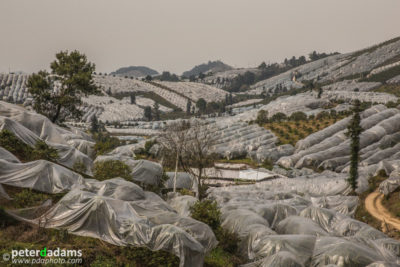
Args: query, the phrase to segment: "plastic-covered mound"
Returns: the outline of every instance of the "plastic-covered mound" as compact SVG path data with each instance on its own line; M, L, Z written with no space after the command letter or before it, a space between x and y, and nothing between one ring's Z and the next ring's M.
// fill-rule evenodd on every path
M111 155L107 154L108 155L103 155L99 156L95 159L94 163L104 161L118 160L123 162L131 168L131 176L134 181L152 185L158 185L161 180L163 171L162 166L158 163L146 160L134 160L133 158L121 155L122 154L115 154Z
M29 146L33 146L40 140L45 141L48 145L57 149L59 156L58 162L66 167L71 168L78 162L85 164L86 168L86 174L91 175L92 161L90 157L93 153L94 142L92 142L90 137L84 133L76 129L72 129L68 130L60 127L54 124L47 118L39 114L29 112L21 107L0 101L0 130L6 129L13 133L16 137Z
M322 266L326 264L334 264L340 266L363 267L376 261L384 261L384 258L371 248L358 243L354 243L341 238L331 237L320 237L316 240L314 254L311 266Z
M240 251L251 263L247 266L267 266L273 256L282 251L290 253L277 256L277 259L286 261L290 264L300 264L300 266L325 266L329 264L340 266L365 266L376 261L393 262L400 263L400 242L389 238L383 233L368 225L352 218L358 202L358 197L347 195L352 191L348 189L347 175L326 171L322 173L293 178L279 178L250 185L214 188L209 189L209 198L216 200L221 210L224 228L235 233L241 238ZM328 247L322 242L323 238L334 238L332 242L325 242L333 246ZM374 253L363 256L370 251Z
M339 122L307 137L296 144L296 150L293 155L280 158L277 163L287 168L291 167L300 168L306 167L321 168L347 173L349 171L350 141L346 134L347 128L350 118L347 118ZM378 164L385 161L390 162L400 161L400 146L396 144L400 141L400 110L392 108L387 108L381 105L378 105L366 110L361 114L361 126L364 130L360 136L360 173L366 173L371 174L371 170L376 171L376 167L368 171L368 167ZM358 192L362 192L367 189L368 183L366 179L369 175L360 175Z
M261 260L257 261L247 264L240 266L243 267L267 267L271 266L290 267L304 267L303 263L298 262L296 258L292 253L285 251L280 251L270 256L266 257Z
M19 123L12 120L8 118L0 116L0 131L5 130L7 130L11 132L23 142L27 144L32 146L36 144L40 139L37 135L23 126Z
M177 172L176 181L176 185L175 183L176 188L181 189L187 189L196 191L198 185L197 184L197 180L188 173L182 172ZM174 182L175 172L166 172L166 175L170 178L164 183L165 187L170 189L175 187L174 186Z
M175 196L168 200L168 204L179 214L183 216L190 216L191 212L190 211L190 207L198 201L198 199L192 196L186 195L182 195L184 196Z
M318 224L314 222L310 219L298 216L291 216L283 220L276 226L276 230L278 234L284 234L282 235L288 234L305 235L324 236L328 236L329 234L321 228Z
M135 165L132 169L132 177L134 181L142 182L142 183L154 185L159 184L162 177L163 170L161 164L146 160L136 160Z
M230 159L245 157L252 152L255 152L262 147L265 149L271 148L275 148L278 138L273 133L266 129L255 124L251 125L247 123L234 121L224 118L220 118L213 121L211 120L206 124L200 128L200 136L204 134L206 136L212 136L214 142L211 151L220 157Z
M379 185L379 191L386 196L393 192L398 188L400 187L400 173L397 171L393 171L390 175L390 177L384 181Z
M20 161L11 153L7 150L1 147L0 148L0 159L8 161L14 163L20 163Z
M40 139L54 143L56 143L68 145L69 140L77 139L82 140L93 141L88 135L76 129L72 129L68 130L60 127L52 123L49 119L42 115L32 112L30 112L23 108L15 105L0 101L0 116L7 117L12 120L19 123L29 130L37 135Z
M66 192L70 190L74 184L78 184L83 182L83 177L59 165L46 161L42 160L25 163L14 163L1 159L0 160L0 184L10 185L16 187L28 188L47 193L57 193Z
M202 266L204 254L216 246L217 242L212 230L205 224L188 217L180 216L164 201L158 196L151 192L146 192L136 185L119 178L99 182L92 180L86 180L86 183L73 189L56 204L36 219L23 218L18 211L11 213L17 218L49 228L65 229L76 235L87 236L101 239L109 243L121 246L145 246L152 250L164 250L177 255L180 259L180 266Z

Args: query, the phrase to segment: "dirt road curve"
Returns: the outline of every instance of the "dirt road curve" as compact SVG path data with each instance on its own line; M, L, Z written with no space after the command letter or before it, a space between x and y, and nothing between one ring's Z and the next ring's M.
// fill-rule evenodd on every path
M390 225L398 230L400 230L400 220L396 218L392 215L389 212L382 204L383 194L380 193L376 191L370 194L369 194L365 200L365 206L367 211L373 216L383 222L389 225Z

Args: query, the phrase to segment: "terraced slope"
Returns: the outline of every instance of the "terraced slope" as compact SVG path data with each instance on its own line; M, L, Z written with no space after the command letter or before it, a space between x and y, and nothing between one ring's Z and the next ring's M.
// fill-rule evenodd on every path
M26 83L28 79L29 75L25 74L0 74L0 100L2 100L21 103L25 101L30 95L26 87Z
M375 46L362 50L346 54L335 55L303 65L281 74L260 82L252 86L249 93L258 94L265 92L273 93L273 91L278 84L290 88L298 88L302 86L299 82L309 80L314 80L321 83L331 83L337 80L344 79L358 79L370 75L374 75L392 68L396 68L400 63L391 61L398 58L400 54L400 38L396 38ZM397 73L393 73L386 80L394 77Z
M103 76L95 75L94 78L95 83L106 92L111 91L112 94L118 94L140 92L152 92L158 95L179 108L186 111L187 100L186 98L172 91L166 90L160 87L152 85L152 84L137 80L128 78L117 77L109 76Z
M199 99L202 98L208 102L212 102L212 101L216 102L224 100L227 93L226 91L219 89L215 87L200 83L186 82L166 82L164 81L159 83L180 94L182 94L189 98L195 102Z
M363 173L362 177L359 181L359 186L361 191L366 189L368 185L367 181L368 175L372 175L382 169L389 172L397 166L400 159L400 110L392 108L387 108L382 105L377 105L363 112L361 116L361 127L365 130L361 133L360 140L360 172ZM321 131L310 135L296 144L296 150L293 155L279 159L278 163L285 167L292 167L301 168L305 167L329 169L339 172L348 172L350 159L350 139L346 136L347 126L351 118L348 117Z

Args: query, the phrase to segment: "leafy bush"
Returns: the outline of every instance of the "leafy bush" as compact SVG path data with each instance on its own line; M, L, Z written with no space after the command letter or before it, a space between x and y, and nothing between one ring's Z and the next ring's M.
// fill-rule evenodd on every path
M273 169L273 164L269 159L265 159L262 164L261 166L266 169L271 170Z
M40 140L35 144L31 156L31 160L37 160L41 159L51 161L56 161L59 157L58 153L56 149L49 146L44 141Z
M255 122L259 125L261 126L262 125L266 123L268 123L268 111L264 110L260 110L258 113L257 117Z
M0 208L0 229L7 227L16 223L17 221L5 212L5 211L1 206Z
M37 206L41 204L46 200L49 199L49 196L45 194L33 191L30 189L23 189L23 190L17 193L13 196L13 203L16 208L23 208Z
M100 133L94 135L94 137L96 141L94 148L96 155L97 156L105 154L111 151L117 147L121 145L121 143L119 139L115 137L112 137L108 134L104 134L100 132Z
M219 242L218 246L227 252L231 253L235 253L238 248L239 239L236 234L230 232L226 230L221 227L221 213L217 205L216 201L206 199L195 203L195 204L190 207L191 217L208 225L209 225L215 234L217 239Z
M19 159L24 162L43 159L44 160L52 161L56 161L59 157L56 149L53 148L47 145L47 143L41 140L38 141L33 148L23 142L11 132L7 130L2 130L0 133L0 146L4 148L13 154Z
M122 162L117 160L109 160L111 161L106 161L96 162L94 166L93 171L94 176L96 179L101 181L117 177L120 177L130 181L131 179L131 170L129 166Z
M19 159L22 161L29 161L31 156L32 151L33 149L28 145L24 143L11 132L7 130L2 130L0 133L0 146L7 150L13 154Z
M287 119L287 117L284 113L280 112L279 112L275 114L271 117L271 119L270 120L274 122L280 122Z
M295 112L290 116L290 120L298 121L307 120L307 116L304 112L298 111L300 112Z
M216 201L208 200L209 199L201 201L195 203L194 205L190 207L191 217L204 223L210 226L214 232L219 229L219 228L221 224L221 213L217 205Z

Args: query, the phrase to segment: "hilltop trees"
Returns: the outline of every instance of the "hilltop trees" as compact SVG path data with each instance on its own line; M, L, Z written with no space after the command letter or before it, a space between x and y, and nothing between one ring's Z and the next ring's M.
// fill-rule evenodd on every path
M37 112L46 116L54 123L63 121L69 118L74 118L78 119L83 115L79 108L82 95L94 94L99 92L92 79L92 75L95 69L95 65L87 61L86 56L75 50L71 52L66 51L62 51L56 54L56 60L50 64L51 74L45 71L41 71L36 74L31 75L27 83L28 90L33 95L33 107Z
M150 106L146 106L144 109L144 117L149 121L153 120L152 119L152 111Z
M186 111L186 112L189 116L191 112L191 106L192 108L191 104L192 105L190 100L187 100Z
M198 108L200 113L205 113L207 105L207 103L203 98L199 98L201 99L198 99L196 103L196 107Z
M354 191L357 187L358 173L359 154L360 146L360 135L362 131L360 124L361 121L360 114L361 109L360 108L361 105L359 100L356 100L354 104L353 113L353 117L348 126L348 134L351 140L351 150L350 175L348 181Z
M132 104L136 104L136 97L134 93L133 92L130 96L130 103Z

